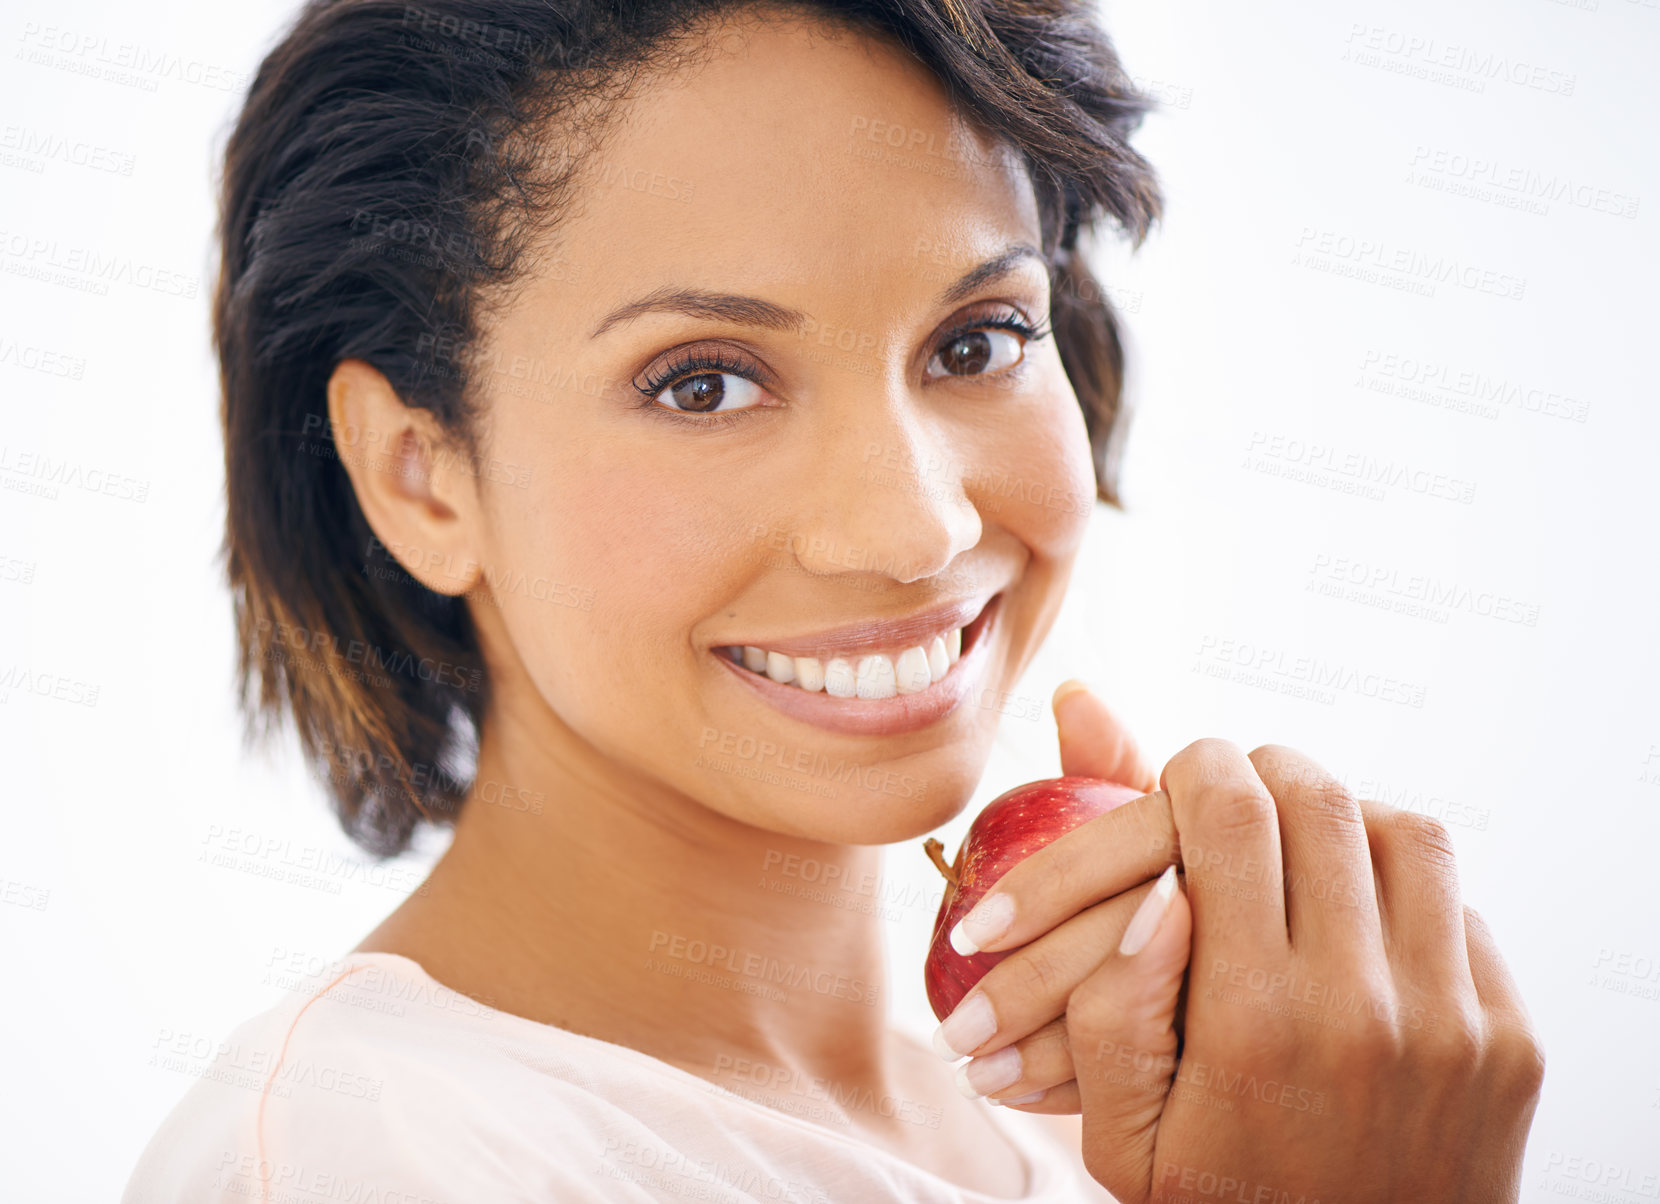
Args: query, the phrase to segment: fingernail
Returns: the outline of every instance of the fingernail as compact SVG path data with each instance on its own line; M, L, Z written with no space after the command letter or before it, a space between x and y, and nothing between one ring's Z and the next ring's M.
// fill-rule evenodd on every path
M1012 898L1005 893L992 893L982 898L953 928L950 935L950 943L958 954L966 956L979 952L982 947L1006 933L1012 924L1014 909Z
M1022 1073L1021 1057L1017 1047L1009 1046L985 1057L970 1059L956 1069L956 1084L959 1092L967 1098L974 1099L1011 1086L1018 1081Z
M1168 909L1176 888L1176 867L1172 863L1160 877L1155 886L1135 912L1123 936L1119 949L1120 955L1131 956L1143 949L1157 932Z
M1079 679L1067 679L1058 686L1052 695L1051 704L1052 711L1058 715L1058 708L1063 699L1076 692L1089 690L1088 684Z
M1037 1102L1045 1096L1047 1089L1042 1089L1032 1093L1005 1099L988 1099L988 1103L995 1105L1019 1105Z
M970 993L937 1029L932 1038L933 1049L946 1061L955 1061L989 1040L996 1033L996 1021L989 999L982 993Z

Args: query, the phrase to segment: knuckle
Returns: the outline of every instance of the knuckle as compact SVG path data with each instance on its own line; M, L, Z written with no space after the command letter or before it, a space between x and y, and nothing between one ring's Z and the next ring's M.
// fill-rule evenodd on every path
M1327 814L1342 820L1360 822L1360 807L1353 794L1324 768L1296 750L1281 745L1263 745L1252 751L1248 756L1280 807L1292 806L1304 811Z
M1429 1055L1436 1064L1450 1071L1469 1071L1480 1061L1484 1051L1484 1034L1481 1016L1472 1006L1459 1005L1444 1010L1439 1013L1428 1048Z
M1308 759L1301 753L1286 746L1274 744L1263 744L1250 751L1247 757L1260 774L1294 777L1306 770Z
M1240 782L1215 785L1204 792L1199 802L1208 822L1219 835L1230 837L1258 837L1278 824L1274 801L1262 787L1253 788Z
M1363 828L1363 820L1359 805L1353 794L1341 783L1331 778L1322 776L1308 782L1303 791L1302 800L1306 810L1318 813L1338 823L1356 828Z
M1542 1087L1546 1068L1546 1059L1542 1043L1532 1028L1524 1023L1504 1026L1494 1036L1492 1053L1501 1079L1512 1091L1529 1096L1537 1094Z
M1322 1040L1323 1056L1329 1068L1356 1083L1369 1083L1397 1072L1408 1055L1410 1042L1420 1034L1401 1022L1407 1013L1386 974L1364 972L1331 984L1327 999L1332 1019L1342 1022L1331 1027L1328 1038Z
M1429 861L1450 866L1456 863L1456 850L1448 829L1441 821L1416 812L1398 811L1385 819L1384 823L1391 837L1405 845L1416 855Z
M1404 813L1401 809L1373 799L1365 799L1360 804L1369 835L1372 839L1381 840L1387 835L1395 818Z
M1037 863L1020 881L1023 885L1029 880L1021 895L1015 897L1016 914L1020 914L1024 903L1041 895L1042 899L1075 901L1095 896L1096 861L1087 857L1070 855L1071 843L1063 845L1058 841L1039 850L1012 868L1005 879L1047 853L1048 857Z
M1176 755L1195 767L1209 769L1214 768L1217 764L1237 759L1241 754L1241 750L1234 743L1218 737L1205 737L1195 741Z
M1374 1022L1356 1026L1340 1044L1342 1065L1356 1076L1356 1081L1377 1081L1379 1077L1388 1074L1401 1063L1406 1053L1404 1037L1397 1028L1386 1023Z
M1041 998L1062 996L1069 985L1066 980L1066 967L1055 955L1046 949L1035 947L1024 950L1008 959L1005 963L1011 973L1006 976L1014 979L1016 989Z
M1242 756L1240 750L1230 742L1219 738L1207 737L1192 742L1174 755L1166 764L1164 773L1167 780L1171 777L1202 782L1216 777L1221 766Z

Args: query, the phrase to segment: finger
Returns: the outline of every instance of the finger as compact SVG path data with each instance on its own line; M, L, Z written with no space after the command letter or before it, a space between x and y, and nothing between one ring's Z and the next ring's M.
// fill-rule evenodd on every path
M1281 964L1290 949L1283 889L1255 889L1236 881L1247 865L1264 866L1271 882L1284 881L1277 804L1248 757L1236 746L1224 740L1206 739L1193 743L1173 757L1161 774L1160 787L1169 795L1193 918L1195 959L1204 963L1219 958L1264 969Z
M1033 940L1087 908L1156 878L1178 856L1178 841L1168 795L1161 791L1123 804L1076 827L1012 866L958 923L951 933L952 945L961 953L1011 949Z
M1484 1009L1494 1020L1532 1030L1532 1023L1515 980L1502 957L1489 927L1481 915L1467 906L1461 906L1469 968L1476 991Z
M1419 997L1475 1003L1480 999L1472 976L1454 848L1444 825L1426 816L1364 800L1362 807L1377 885L1386 952L1397 983L1410 986Z
M1462 907L1470 971L1487 1020L1487 1052L1501 1069L1501 1086L1524 1096L1538 1094L1546 1071L1543 1048L1514 979L1498 949L1488 924L1474 909Z
M1118 945L1142 898L1152 889L1149 883L1087 908L995 964L963 998L936 1031L933 1040L936 1052L981 1058L1029 1036L1065 1012L1069 995Z
M988 1099L989 1102L1020 1111L1051 1115L1058 1114L1078 1114L1081 1110L1078 1086L1074 1079L1036 1093L1036 1099L1020 1096L1009 1099Z
M1064 1017L1058 1017L1030 1035L987 1055L968 1059L956 1068L956 1082L959 1092L968 1098L988 1097L996 1101L1023 1096L1059 1085L1074 1078L1072 1056Z
M1267 744L1252 751L1248 757L1276 803L1283 862L1283 889L1291 948L1319 958L1322 965L1349 969L1364 963L1385 966L1384 942L1366 823L1360 805L1341 783L1314 761L1293 749Z
M1127 727L1096 693L1079 679L1069 679L1058 686L1052 697L1052 709L1057 722L1062 775L1090 777L1120 783L1149 794L1157 788L1155 771L1145 758Z
M1174 1025L1177 1000L1189 962L1194 919L1174 871L1167 871L1132 925L1131 937L1144 936L1147 942L1136 952L1119 952L1108 958L1071 996L1066 1013L1083 1121L1083 1155L1090 1175L1126 1204L1148 1199L1158 1128L1177 1063L1177 1036Z

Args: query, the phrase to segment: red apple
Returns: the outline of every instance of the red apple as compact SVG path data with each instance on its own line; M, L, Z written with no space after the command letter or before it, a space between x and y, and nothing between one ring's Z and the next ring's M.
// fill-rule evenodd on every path
M1028 856L1087 821L1142 796L1142 792L1117 783L1079 776L1066 776L1018 786L990 801L971 824L955 862L947 866L940 841L929 837L923 846L947 881L925 965L926 994L937 1017L943 1020L984 974L1014 950L961 955L950 945L950 930L1009 869Z

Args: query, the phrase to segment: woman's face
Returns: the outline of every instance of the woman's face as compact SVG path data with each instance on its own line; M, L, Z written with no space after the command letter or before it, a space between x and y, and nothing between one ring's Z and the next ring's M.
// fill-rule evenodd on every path
M637 89L521 293L486 326L476 381L487 412L476 549L496 604L476 602L500 709L514 708L513 729L535 740L537 724L561 725L620 769L751 825L832 842L885 843L925 833L961 810L980 775L1006 695L1054 620L1095 493L1086 429L1051 335L1044 338L1049 295L1033 189L1015 154L979 137L953 113L935 77L885 44L775 14L722 27L713 58ZM747 646L768 651L757 674L723 652ZM955 661L948 631L969 624ZM817 664L826 687L804 689Z

